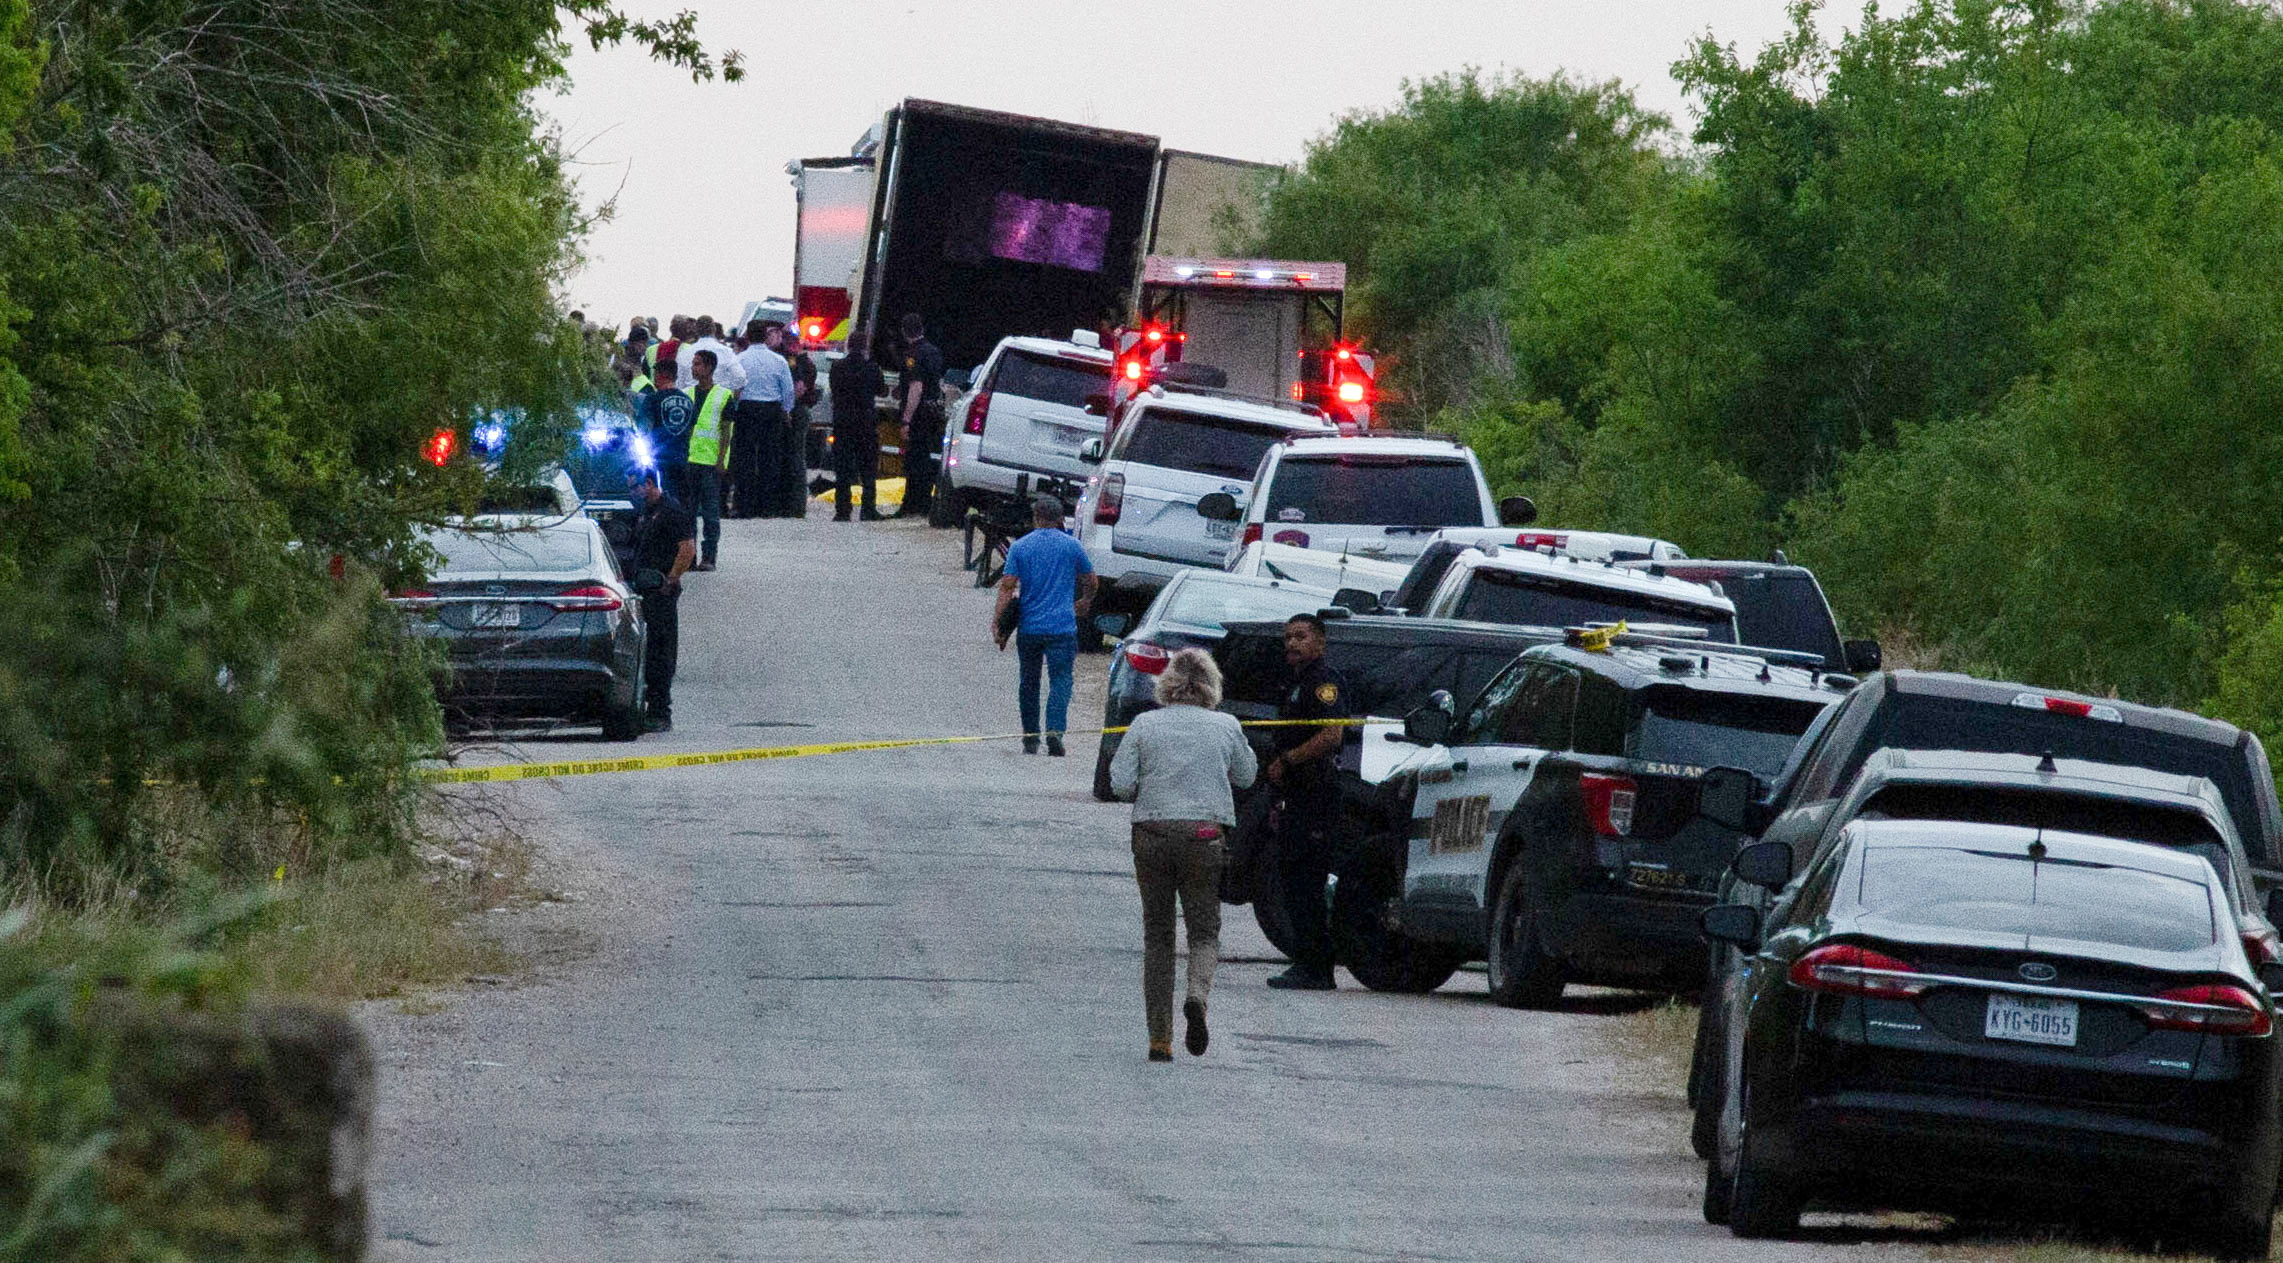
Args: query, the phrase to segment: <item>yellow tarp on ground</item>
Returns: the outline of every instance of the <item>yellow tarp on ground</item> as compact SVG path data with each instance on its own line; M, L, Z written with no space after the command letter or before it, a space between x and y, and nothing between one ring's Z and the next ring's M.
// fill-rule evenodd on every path
M900 508L906 480L900 477L878 479L875 485L879 503L875 508ZM814 503L828 507L832 507L836 493L833 489L814 497ZM860 487L854 494L853 501L858 502L862 501L862 492Z

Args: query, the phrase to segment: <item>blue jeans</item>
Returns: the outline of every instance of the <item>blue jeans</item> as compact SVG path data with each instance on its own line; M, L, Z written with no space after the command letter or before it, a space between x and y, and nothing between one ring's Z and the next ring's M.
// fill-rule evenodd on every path
M1025 737L1035 738L1041 732L1038 697L1042 661L1047 671L1046 731L1058 737L1067 730L1067 715L1073 688L1073 672L1077 646L1076 634L1045 635L1018 631L1016 638L1019 664L1018 702Z

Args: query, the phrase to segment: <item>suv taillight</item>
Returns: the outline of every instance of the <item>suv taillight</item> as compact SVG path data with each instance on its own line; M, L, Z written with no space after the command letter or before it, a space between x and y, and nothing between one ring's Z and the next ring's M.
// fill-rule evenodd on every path
M1170 660L1171 654L1163 647L1146 641L1128 641L1122 647L1130 667L1146 675L1158 675L1164 671Z
M1259 542L1263 539L1263 526L1259 523L1248 523L1243 530L1240 542L1240 548Z
M1120 520L1125 480L1122 474L1110 474L1104 478L1095 504L1093 520L1096 524L1114 525Z
M432 591L421 589L410 589L392 594L388 599L392 605L409 608L427 608L433 606L438 600L437 594Z
M964 433L979 436L983 434L992 396L988 391L978 391L969 403L964 426Z
M2151 1026L2157 1028L2242 1036L2264 1036L2270 1032L2273 1020L2264 1004L2247 990L2229 985L2197 985L2171 989L2158 994L2141 1010Z
M1600 837L1629 837L1637 795L1637 783L1628 777L1588 773L1580 777L1581 792L1588 821Z
M568 588L546 601L555 610L561 612L586 611L612 611L622 608L623 603L617 594L608 588L597 585Z
M1925 992L1932 984L1911 977L1919 972L1907 962L1855 944L1830 944L1810 950L1795 960L1787 974L1791 984L1809 990L1835 994L1907 999Z

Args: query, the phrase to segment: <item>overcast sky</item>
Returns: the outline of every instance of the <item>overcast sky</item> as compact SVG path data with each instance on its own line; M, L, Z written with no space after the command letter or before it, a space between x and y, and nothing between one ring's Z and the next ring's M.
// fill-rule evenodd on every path
M627 48L573 54L570 91L540 104L560 125L585 205L615 201L615 219L594 227L568 299L592 318L620 324L633 314L708 313L729 321L748 299L790 294L794 196L783 166L793 158L842 154L898 98L919 97L1154 134L1173 147L1265 162L1289 162L1345 112L1393 105L1404 81L1470 66L1623 81L1644 104L1687 124L1686 106L1668 70L1699 33L1754 51L1784 29L1784 0L1400 0L1152 0L1139 4L1073 4L1065 0L826 0L802 5L690 0L708 47L742 50L750 72L742 84L700 84ZM629 0L635 14L663 14L683 6Z

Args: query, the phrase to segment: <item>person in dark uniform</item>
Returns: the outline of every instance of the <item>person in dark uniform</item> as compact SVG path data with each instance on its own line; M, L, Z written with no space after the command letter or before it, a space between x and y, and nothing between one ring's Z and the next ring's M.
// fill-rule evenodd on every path
M696 560L695 520L683 506L662 491L656 469L644 469L628 477L642 508L637 524L634 554L634 585L641 598L647 633L645 671L648 731L671 731L672 685L678 658L678 603L684 575Z
M794 396L789 408L790 439L785 453L788 495L786 510L788 516L806 516L809 470L820 463L822 443L812 433L812 409L818 397L818 370L813 359L804 347L797 326L786 326L782 331L782 353L794 379Z
M884 388L884 376L870 355L870 331L859 328L848 341L846 354L831 365L828 376L832 413L832 436L836 521L850 521L853 491L860 483L863 497L861 516L866 521L883 520L877 509L876 486L879 446L875 401Z
M1332 862L1331 829L1337 814L1336 758L1346 728L1329 725L1274 728L1277 755L1263 769L1277 796L1277 830L1274 856L1293 938L1290 968L1268 979L1268 986L1285 989L1333 990L1334 953L1324 896ZM1348 684L1324 662L1327 635L1324 622L1311 613L1290 618L1284 630L1287 663L1294 673L1278 717L1287 720L1336 720L1350 717Z
M941 393L944 365L941 351L926 338L924 324L917 312L903 316L901 327L905 351L900 385L904 468L906 485L898 517L927 517L931 509L945 422Z

